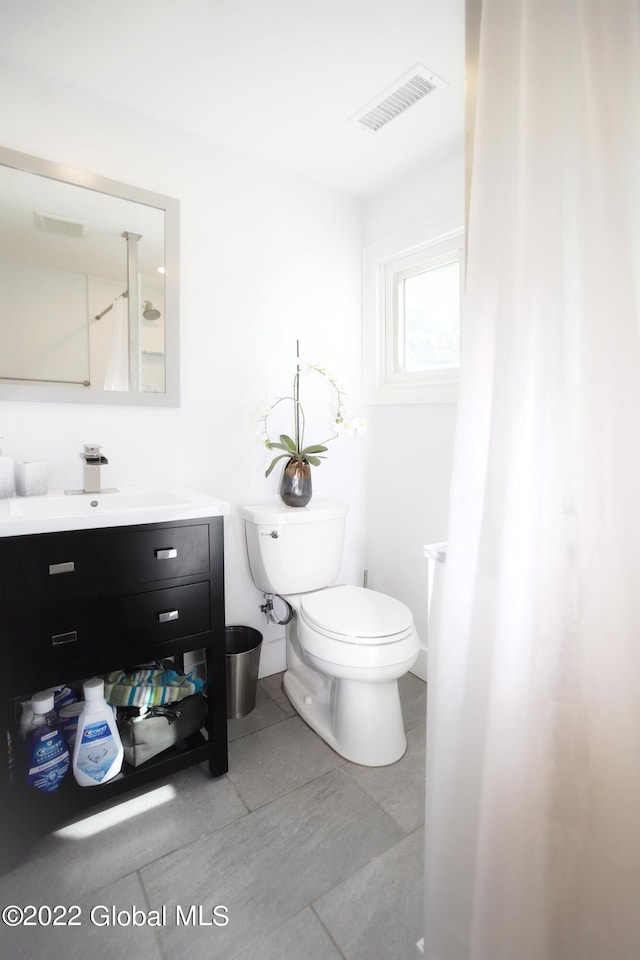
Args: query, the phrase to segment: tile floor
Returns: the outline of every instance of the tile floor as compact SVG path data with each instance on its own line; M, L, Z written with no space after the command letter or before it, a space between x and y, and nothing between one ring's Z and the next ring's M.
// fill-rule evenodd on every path
M0 905L78 907L55 918L74 925L47 925L48 913L40 911L40 925L11 928L0 921L0 956L6 960L86 960L129 956L138 960L216 960L416 960L416 944L423 934L423 845L426 685L410 673L399 682L409 749L400 761L388 768L362 768L339 757L295 714L281 688L281 674L259 681L256 709L244 719L229 722L229 774L213 780L204 765L190 768L118 806L68 826L43 840L18 867L0 878Z

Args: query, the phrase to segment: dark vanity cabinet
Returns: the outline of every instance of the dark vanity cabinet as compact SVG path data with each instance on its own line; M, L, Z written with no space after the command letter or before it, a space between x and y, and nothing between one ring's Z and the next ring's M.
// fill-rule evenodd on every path
M8 737L0 759L0 854L5 870L34 839L96 806L107 803L188 765L205 762L214 777L227 771L226 690L223 565L223 517L0 538L0 631L3 685L0 705ZM42 689L66 684L77 688L81 698L83 679L172 657L180 669L184 653L203 650L206 669L206 720L203 729L173 749L134 769L125 764L119 777L105 784L82 788L75 784L71 769L56 794L44 794L26 787L20 760L19 701ZM10 756L9 737L13 746L13 763Z

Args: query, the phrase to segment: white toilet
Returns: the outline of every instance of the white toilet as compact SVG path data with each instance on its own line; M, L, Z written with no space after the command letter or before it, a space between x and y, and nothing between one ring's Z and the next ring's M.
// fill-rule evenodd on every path
M283 686L295 710L336 752L355 763L371 766L387 765L400 759L407 748L397 682L413 665L419 652L419 641L409 609L399 601L375 591L348 585L332 587L341 566L347 505L338 501L314 500L303 508L290 508L278 501L239 508L244 522L249 563L254 583L262 592L283 597L294 611L286 630L286 669Z

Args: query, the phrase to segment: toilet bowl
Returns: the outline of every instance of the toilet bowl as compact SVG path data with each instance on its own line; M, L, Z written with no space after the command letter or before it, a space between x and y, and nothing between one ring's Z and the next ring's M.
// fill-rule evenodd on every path
M284 679L285 689L298 713L341 755L358 764L375 766L390 764L401 758L407 748L397 680L408 671L417 658L419 645L411 614L402 603L383 594L360 587L343 585L304 595L293 605L297 615L297 641L302 660L331 681L318 691L305 691L303 682L294 683L295 669L288 669Z
M369 766L383 766L399 760L407 748L397 680L412 667L419 653L419 641L409 609L398 600L376 591L350 585L332 586L341 561L346 504L318 501L310 508L291 508L273 504L242 508L250 566L255 584L266 593L284 597L294 612L286 628L287 668L282 685L297 713L339 754L352 762Z

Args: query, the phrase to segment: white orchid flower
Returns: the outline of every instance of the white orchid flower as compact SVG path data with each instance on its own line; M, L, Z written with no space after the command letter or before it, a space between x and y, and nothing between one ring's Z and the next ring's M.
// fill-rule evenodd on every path
M356 418L346 417L335 425L339 436L350 437L359 435L365 432L366 428L366 421L362 418Z
M319 465L327 449L326 444L340 436L354 436L364 431L365 420L345 417L346 395L334 374L325 367L298 357L292 395L271 397L265 410L256 422L256 432L261 442L272 451L282 451L275 456L266 472L266 477L270 474L277 462L288 457L298 460L304 460L315 466ZM309 443L305 435L305 415L299 394L299 386L300 376L306 376L312 373L317 373L326 378L334 391L335 412L328 428L331 434L318 442ZM293 408L293 432L289 435L281 433L278 440L272 440L268 427L269 418L280 403L291 403Z
M300 358L297 362L300 374L304 376L308 376L312 373L317 369L314 364L310 361L305 359Z

